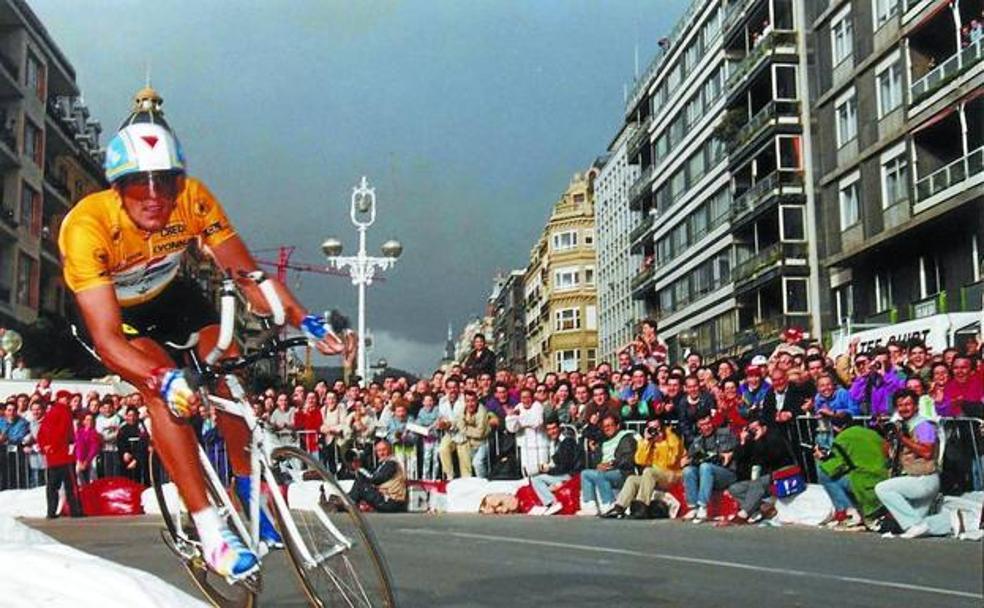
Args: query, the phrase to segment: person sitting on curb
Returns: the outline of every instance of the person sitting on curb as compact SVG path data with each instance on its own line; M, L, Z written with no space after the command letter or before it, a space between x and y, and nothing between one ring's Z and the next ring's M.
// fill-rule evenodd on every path
M713 413L708 411L700 413L697 421L698 433L681 462L683 466L683 480L687 502L690 510L683 518L699 523L707 519L707 508L714 490L723 490L736 481L734 452L737 447L737 440L727 426L715 426Z
M357 466L355 481L349 493L351 500L361 507L363 502L379 513L406 512L407 504L407 480L403 467L393 455L391 443L384 439L379 439L374 446L377 463L375 470L371 473Z
M641 474L631 475L626 479L613 507L601 515L604 518L620 518L625 516L628 509L628 517L634 519L646 519L650 517L650 507L656 490L663 492L680 480L682 468L680 463L685 453L682 440L671 427L663 425L661 419L653 419L646 424L644 441L639 442L635 455L635 464L642 468ZM672 498L669 494L665 494L659 498Z
M603 514L614 506L615 497L614 490L621 488L625 480L634 471L634 456L636 449L635 433L621 428L617 416L608 413L601 420L600 425L604 440L601 446L601 460L595 468L581 471L581 514Z
M739 443L735 457L737 463L747 465L739 468L751 471L751 478L733 483L727 490L740 506L739 511L723 525L742 525L761 518L760 509L763 505L763 501L769 494L773 473L781 468L797 464L793 450L780 431L768 423L768 419L761 415L753 417L739 435Z
M901 538L915 538L928 535L941 536L954 532L949 515L945 513L929 514L939 492L940 481L937 463L939 444L937 424L917 414L918 396L910 390L904 388L893 396L893 406L899 418L894 434L895 441L890 442L890 455L893 461L898 463L899 475L880 482L875 486L875 493L902 530Z
M549 418L545 424L545 432L549 440L550 463L540 464L540 473L531 477L530 482L541 503L530 511L530 515L552 515L558 513L562 508L561 504L552 493L559 485L567 481L580 470L583 462L584 455L582 450L575 438L562 433L559 421L555 418Z
M830 419L834 435L833 443L829 449L818 446L814 447L813 455L817 463L818 481L824 488L833 503L835 511L827 526L853 528L860 526L866 522L872 525L882 506L874 491L875 486L889 476L885 456L887 448L883 437L875 431L860 425L851 426L851 416L841 414Z

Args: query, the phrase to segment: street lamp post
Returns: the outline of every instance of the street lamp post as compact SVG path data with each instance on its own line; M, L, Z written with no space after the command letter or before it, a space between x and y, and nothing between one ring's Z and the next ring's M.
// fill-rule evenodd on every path
M357 374L364 385L367 381L366 332L365 324L366 310L366 288L372 284L376 271L382 271L391 267L402 253L402 245L396 240L386 241L381 247L383 257L368 256L366 252L366 231L374 223L376 214L375 189L369 187L367 179L364 175L359 185L353 188L351 199L350 217L359 234L359 248L355 256L341 256L343 248L341 241L336 238L327 238L322 245L322 250L327 257L329 265L340 270L347 270L352 281L358 290L358 337Z

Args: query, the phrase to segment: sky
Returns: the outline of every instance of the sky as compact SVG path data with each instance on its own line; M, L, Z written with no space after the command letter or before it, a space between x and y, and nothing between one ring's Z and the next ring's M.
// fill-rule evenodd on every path
M389 237L404 243L404 256L368 292L368 325L376 342L370 358L385 357L393 367L428 373L442 356L449 321L456 329L483 312L495 271L523 267L552 207L575 171L582 171L606 151L624 116L624 87L634 81L636 48L641 72L690 0L420 1L239 1L27 0L75 69L86 104L104 127L103 146L128 112L133 93L143 85L148 72L189 160L190 173L203 180L218 197L248 245L256 251L287 244L298 247L292 261L324 264L319 244L328 236L341 237L349 254L357 247L356 232L348 217L350 192L364 174L376 188L378 217L368 234L370 255ZM291 275L289 284L312 311L338 307L355 318L355 289L346 278L307 273ZM257 253L260 259L275 259L275 253Z

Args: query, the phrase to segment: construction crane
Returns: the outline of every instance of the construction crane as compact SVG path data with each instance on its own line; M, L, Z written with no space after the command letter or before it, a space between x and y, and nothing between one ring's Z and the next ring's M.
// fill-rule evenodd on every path
M350 278L348 272L325 266L302 262L291 262L291 258L296 249L294 245L282 245L277 247L258 249L251 252L254 256L254 260L258 265L275 268L277 272L277 280L284 286L288 286L288 271L294 271L299 273L308 272ZM277 252L277 261L258 258L256 254L263 254ZM307 347L305 358L305 365L308 370L311 366L311 348ZM376 277L375 281L385 281L384 277Z

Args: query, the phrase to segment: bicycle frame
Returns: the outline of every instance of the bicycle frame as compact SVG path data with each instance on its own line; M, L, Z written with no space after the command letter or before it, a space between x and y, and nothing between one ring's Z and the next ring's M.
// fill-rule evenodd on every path
M212 378L223 379L232 399L228 399L214 395L204 386L198 390L202 399L226 414L242 418L250 432L250 471L249 528L244 523L208 459L203 447L199 445L199 458L205 474L218 492L224 510L243 539L247 540L250 549L259 557L260 539L260 499L261 479L271 488L279 488L271 463L271 453L265 441L266 434L246 399L246 393L237 377L231 373L211 373ZM353 546L350 542L321 510L315 510L315 514L337 540L336 547L322 555L312 556L303 542L296 524L291 516L284 495L278 490L270 492L275 508L283 515L282 519L287 529L280 532L297 541L296 546L300 548L304 563L310 568ZM216 346L205 356L204 363L207 369L215 365L232 344L235 323L236 289L234 280L228 276L223 281L220 300L221 317L219 334ZM256 283L270 307L273 329L282 326L286 316L284 307L273 285L261 270L246 275ZM192 359L202 372L201 366L191 351Z

